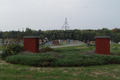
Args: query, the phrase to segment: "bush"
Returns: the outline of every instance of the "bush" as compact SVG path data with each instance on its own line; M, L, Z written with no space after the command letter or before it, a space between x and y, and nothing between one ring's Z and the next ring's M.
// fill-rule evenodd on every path
M18 45L19 44L14 44L13 46L13 50L14 52L15 50L16 54L21 52L24 51L24 46Z
M25 65L38 66L43 66L41 67L46 66L51 66L51 63L57 60L56 59L56 58L51 55L52 56L41 54L43 55L35 54L26 54L22 55L20 54L16 54L18 55L8 56L6 59L6 61L14 64L20 64Z
M15 55L21 52L21 50L22 52L24 48L18 44L16 44L10 43L12 44L7 44L4 49L2 54L0 55L2 55L2 59L4 59L8 56L13 55Z
M97 55L99 54L92 55L88 55L74 54L70 54L62 55L62 58L58 58L51 53L42 53L40 54L27 54L21 55L19 54L11 56L8 56L6 59L7 62L17 64L29 65L36 66L45 66L50 67L48 66L57 67L64 67L79 66L85 66L98 65L113 64L120 64L120 56L106 55Z
M42 53L49 52L53 51L53 49L49 47L44 47L40 49L39 52Z
M63 48L65 49L61 48L63 49L59 48L57 49L52 50L55 52L65 52L78 51L82 51L79 49L73 49L75 48L71 49Z

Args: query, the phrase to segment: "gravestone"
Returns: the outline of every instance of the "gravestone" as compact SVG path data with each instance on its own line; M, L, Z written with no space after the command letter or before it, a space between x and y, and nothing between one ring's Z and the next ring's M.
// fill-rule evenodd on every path
M24 42L25 41L21 40L20 44L24 44Z
M78 41L77 39L76 43L80 43L79 39Z
M76 40L72 41L75 43L78 41Z
M120 42L117 43L120 44Z
M39 43L40 44L42 44L42 40L40 38Z
M63 40L63 44L66 44L66 40Z
M59 43L64 43L62 42L64 41L59 39Z
M44 44L46 45L53 45L53 43L54 42L50 41L46 43Z
M74 43L73 40L70 40L70 43Z
M0 39L0 45L2 45L2 39Z
M53 45L59 45L59 41L58 40L54 40L52 41Z
M67 44L71 42L70 41L68 38L66 41Z

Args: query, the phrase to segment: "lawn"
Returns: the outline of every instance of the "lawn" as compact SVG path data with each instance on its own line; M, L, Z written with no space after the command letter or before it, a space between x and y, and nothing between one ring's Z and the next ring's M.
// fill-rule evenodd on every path
M37 67L29 66L14 64L6 63L5 61L1 60L0 61L0 80L120 80L120 64L113 64L107 65L95 66L79 67ZM84 53L82 54L92 51L96 50L94 46L90 47L88 47L85 45L81 45L79 46L59 48L54 49L54 51L61 55L65 55L65 53L67 54L71 54L76 53L74 54L80 53ZM119 45L117 44L112 44L110 48L111 48L111 52L117 54L117 55L119 54L118 50L119 52Z
M0 66L0 80L120 80L120 65L117 64L111 65L93 66L85 67L36 67L20 65L16 65L7 63L3 61L1 61Z

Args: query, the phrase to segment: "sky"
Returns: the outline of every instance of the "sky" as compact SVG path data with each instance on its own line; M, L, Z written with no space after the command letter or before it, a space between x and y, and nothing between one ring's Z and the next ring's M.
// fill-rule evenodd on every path
M22 31L22 29L31 28L29 29L36 30L40 30L38 29L45 30L58 30L62 29L63 25L65 22L65 18L67 18L69 26L71 30L74 29L99 29L106 28L110 29L119 28L120 26L120 0L0 0L0 31L7 31L18 30Z

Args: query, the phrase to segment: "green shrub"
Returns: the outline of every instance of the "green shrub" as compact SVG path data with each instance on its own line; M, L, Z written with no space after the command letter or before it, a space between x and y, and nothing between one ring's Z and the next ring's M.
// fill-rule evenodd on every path
M79 66L84 66L99 65L114 64L120 64L120 56L106 55L97 55L99 54L93 55L88 55L74 54L76 53L72 54L61 55L62 58L58 58L56 57L51 53L42 53L40 54L27 54L21 55L19 54L11 56L8 56L6 59L7 62L17 64L29 65L34 66L45 66L49 67L47 66L58 67L64 67Z
M16 53L16 54L23 51L24 49L24 47L20 45L16 44L14 44L13 47L13 51L17 52Z
M64 52L75 51L73 52L78 51L82 51L80 49L76 49L72 48L74 49L64 48L65 49L62 48L60 49L55 49L52 51L57 52Z
M45 47L41 48L39 52L42 53L49 52L53 51L53 49L49 47Z
M8 56L6 59L6 61L14 64L20 64L25 65L38 66L51 66L51 63L57 60L56 59L56 58L51 55L52 56L41 54L43 55L35 54L37 55L33 54L28 54L20 55L22 54L18 54L16 55Z
M7 44L4 49L2 54L0 55L2 55L2 59L4 59L8 56L13 55L15 55L23 51L24 48L18 44L16 44L10 43L12 44Z

